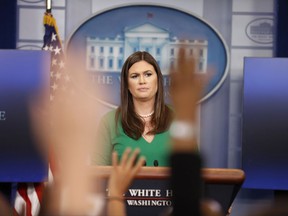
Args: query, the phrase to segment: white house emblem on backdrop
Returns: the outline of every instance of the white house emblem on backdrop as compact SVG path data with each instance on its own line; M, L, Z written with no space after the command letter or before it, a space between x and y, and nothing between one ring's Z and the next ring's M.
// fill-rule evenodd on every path
M120 73L124 60L132 53L139 50L149 52L156 60L161 68L162 73L165 75L169 73L169 69L176 60L177 58L177 52L180 46L184 44L187 53L191 55L196 53L200 56L199 61L198 69L200 73L204 73L207 68L207 57L208 49L207 51L208 41L206 40L199 40L191 38L186 40L181 40L177 37L171 38L172 33L148 22L135 27L131 27L127 26L123 31L124 35L117 35L113 38L87 37L86 69L91 72L97 73L98 72L111 72L111 71Z
M273 38L274 24L273 19L267 18L260 18L250 21L246 27L246 34L249 39L257 43L262 44L270 44L273 42Z
M114 107L120 105L120 73L124 62L134 51L147 51L155 58L159 65L163 74L165 101L170 104L169 89L170 81L169 70L177 61L178 52L181 45L185 45L186 54L198 57L198 70L200 74L205 72L209 65L213 65L215 72L200 101L204 101L216 92L222 84L225 79L228 72L228 67L229 57L226 44L219 33L210 25L205 21L200 18L185 12L177 10L173 8L159 6L145 5L130 5L128 6L118 7L95 15L83 22L69 38L66 51L78 52L83 58L83 67L91 77L92 82L99 87L104 94L97 95L97 99L107 105Z

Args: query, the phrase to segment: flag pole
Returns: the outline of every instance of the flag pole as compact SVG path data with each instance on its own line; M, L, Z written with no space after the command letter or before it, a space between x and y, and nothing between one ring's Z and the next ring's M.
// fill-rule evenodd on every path
M51 13L52 11L52 0L46 0L46 11L47 13Z

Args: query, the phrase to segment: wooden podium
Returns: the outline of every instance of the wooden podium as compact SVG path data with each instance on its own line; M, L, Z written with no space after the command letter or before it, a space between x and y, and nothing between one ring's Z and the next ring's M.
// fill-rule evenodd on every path
M171 197L174 192L170 190L169 185L170 168L166 167L142 167L135 180L125 195L127 206L127 211L128 215L160 215L172 206ZM203 198L209 198L217 201L221 205L224 212L227 213L241 187L244 181L245 177L244 171L237 169L211 168L202 168L202 174L204 183L203 190ZM109 177L111 170L111 166L93 166L91 172L96 177L107 179Z

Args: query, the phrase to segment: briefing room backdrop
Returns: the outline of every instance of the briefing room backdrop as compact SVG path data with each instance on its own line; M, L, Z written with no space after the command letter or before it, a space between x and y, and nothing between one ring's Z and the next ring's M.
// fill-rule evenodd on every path
M270 57L274 56L274 33L273 29L275 24L274 4L274 0L157 0L151 1L129 0L111 0L107 1L99 0L52 0L52 12L57 21L60 36L65 46L70 37L85 20L106 10L124 6L135 5L153 5L162 6L184 11L205 20L208 23L221 35L226 44L229 57L228 73L220 87L215 93L201 104L200 117L201 121L200 140L200 147L205 159L205 167L234 168L241 168L241 135L243 72L243 58L247 56ZM43 37L44 29L42 23L42 18L45 11L45 0L17 0L17 32L16 37L17 45L17 49L41 49L43 42ZM236 200L235 209L232 215L240 215L250 206L244 201L248 199L252 205L255 197L246 191L240 198ZM104 105L101 109L101 113L107 112L110 108ZM264 196L256 197L259 199L269 199L269 194L264 193ZM101 29L101 26L95 26L95 28Z

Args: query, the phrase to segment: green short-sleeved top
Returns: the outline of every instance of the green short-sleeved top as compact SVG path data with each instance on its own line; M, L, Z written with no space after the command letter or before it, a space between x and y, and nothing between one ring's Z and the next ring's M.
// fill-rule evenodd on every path
M153 140L149 143L142 137L136 140L126 135L123 130L122 125L120 119L118 122L116 131L116 127L115 118L116 110L113 110L104 115L99 123L99 127L97 140L99 140L102 150L95 153L92 157L92 163L98 165L111 165L111 157L113 150L117 151L120 157L126 148L129 147L132 149L139 148L140 150L140 155L145 156L146 160L146 166L169 166L169 157L171 150L171 141L170 136L168 130L162 133L156 134Z

